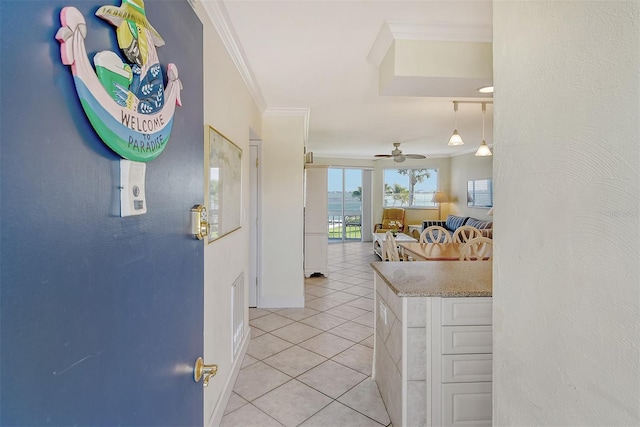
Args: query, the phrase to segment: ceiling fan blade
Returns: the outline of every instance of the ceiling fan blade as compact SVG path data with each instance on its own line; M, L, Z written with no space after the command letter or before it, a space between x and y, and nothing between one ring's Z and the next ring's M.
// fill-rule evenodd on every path
M426 159L426 156L418 154L404 154L404 157L412 159Z
M393 157L392 155L386 154L376 154L378 155L374 155L374 157L386 158Z

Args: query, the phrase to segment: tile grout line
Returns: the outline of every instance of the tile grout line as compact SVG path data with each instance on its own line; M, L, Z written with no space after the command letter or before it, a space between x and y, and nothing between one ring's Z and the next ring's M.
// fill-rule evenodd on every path
M262 310L258 316L248 320L252 335L254 330L262 333L257 337L252 337L253 340L264 336L268 339L278 339L290 346L261 358L246 354L256 361L240 369L245 369L260 362L287 378L287 380L270 390L265 391L251 400L247 399L235 391L232 392L245 402L244 403L223 416L227 417L248 404L281 426L285 419L282 413L278 418L284 418L282 422L277 419L254 404L259 399L295 381L328 398L329 402L311 414L298 413L306 417L300 422L296 421L297 425L303 424L324 410L334 402L372 421L377 425L384 426L391 424L383 424L365 413L380 410L373 407L355 405L351 406L339 400L368 380L372 381L370 369L363 373L360 369L365 370L364 366L359 362L361 355L367 352L373 352L373 348L364 343L371 340L375 333L372 322L367 322L367 316L375 316L375 307L369 306L367 300L373 305L374 295L369 296L373 290L373 275L366 274L369 269L369 263L375 259L370 252L370 246L359 245L348 249L343 245L339 254L330 255L329 268L329 277L305 279L305 309L312 309L315 313L294 319L278 313L288 308L268 309L249 309L253 310ZM359 379L354 375L355 384L350 384L350 380L344 383L348 388L344 390L340 387L332 391L341 393L334 398L316 387L320 386L331 392L331 388L323 387L323 383L318 383L314 386L310 385L299 379L300 377L324 364L330 361L364 378ZM321 362L309 367L298 365L305 370L291 375L274 366L270 365L266 360L295 348L307 351L321 358ZM329 357L301 345L327 333L332 337L347 341L350 345ZM371 334L356 341L352 338L347 338L336 333L338 328L348 327L349 322L354 326L371 329ZM298 324L320 332L299 342L291 342L292 338L297 341L296 332L304 332L300 336L305 336L305 328L301 331L295 331L288 334L283 332L281 337L273 333ZM319 314L325 314L341 322L326 329L308 324L303 322ZM290 322L266 332L255 324L260 324L259 319L271 314L279 316L268 320L276 319L275 324L280 323L279 317ZM342 307L346 311L342 314L350 313L348 319L328 312ZM353 298L343 302L331 298L331 296L344 298L343 294ZM347 271L353 274L343 274L341 278L332 280L330 277ZM318 301L312 306L306 306L307 302ZM329 308L316 308L325 304L329 304ZM331 283L335 283L339 289L331 288ZM262 350L265 354L270 352L267 347ZM354 311L360 312L355 317L351 317ZM351 283L342 280L356 281L359 283ZM360 335L355 331L351 334L346 335ZM345 258L349 258L351 262L344 262ZM295 311L289 315L297 317ZM313 292L323 294L320 296L314 295ZM351 305L356 301L362 301L355 305ZM382 402L382 407L385 411L384 402ZM350 249L358 250L350 253ZM313 293L306 293L309 289ZM335 264L341 264L339 268ZM330 305L337 302L335 306ZM340 358L342 362L335 359ZM326 417L327 413L321 416ZM356 318L361 320L356 322ZM354 368L359 365L359 369ZM322 287L323 291L319 291Z

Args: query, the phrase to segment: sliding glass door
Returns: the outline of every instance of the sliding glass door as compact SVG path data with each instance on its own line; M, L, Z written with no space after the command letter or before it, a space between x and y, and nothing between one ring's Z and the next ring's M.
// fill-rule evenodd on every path
M329 241L333 242L362 239L362 169L336 168L329 168L328 173L328 229Z

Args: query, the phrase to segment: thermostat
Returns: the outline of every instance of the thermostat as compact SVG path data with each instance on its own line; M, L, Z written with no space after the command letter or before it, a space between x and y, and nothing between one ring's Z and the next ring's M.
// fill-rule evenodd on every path
M146 163L132 161L122 159L120 162L120 198L121 204L120 217L144 214L147 212L145 193L145 181Z

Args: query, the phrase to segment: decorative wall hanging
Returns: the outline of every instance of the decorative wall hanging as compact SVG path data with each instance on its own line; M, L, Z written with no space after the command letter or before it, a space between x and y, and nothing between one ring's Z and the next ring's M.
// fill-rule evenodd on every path
M147 20L143 0L122 0L121 6L101 6L95 14L116 27L117 42L125 57L125 62L114 51L100 51L94 56L95 72L87 54L84 42L87 35L87 29L84 17L75 7L64 7L60 13L61 27L54 36L60 43L62 63L71 67L77 92L84 110L93 127L104 143L123 158L135 161L146 162L156 158L164 149L169 141L176 104L181 105L180 92L182 85L178 77L177 67L171 63L167 66L168 83L165 89L163 74L155 48L164 45L163 39Z
M208 185L209 197L208 220L210 226L208 239L209 243L240 228L242 223L242 183L241 179L242 161L242 150L223 135L213 128L209 126L208 145Z

